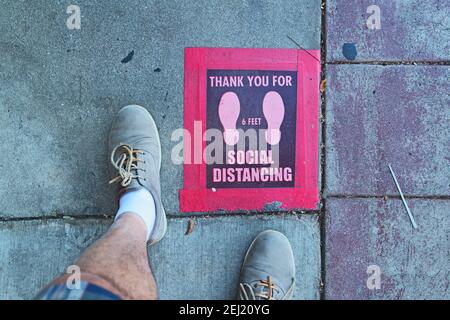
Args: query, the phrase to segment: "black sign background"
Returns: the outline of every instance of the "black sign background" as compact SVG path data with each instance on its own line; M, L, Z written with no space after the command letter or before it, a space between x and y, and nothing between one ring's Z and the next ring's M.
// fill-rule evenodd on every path
M207 117L206 129L214 128L223 131L223 127L219 119L218 108L221 97L225 92L232 91L239 97L240 103L240 112L236 127L245 131L249 128L262 129L267 129L267 122L263 113L263 100L266 93L270 91L275 91L279 93L283 100L285 108L285 113L283 122L280 128L281 132L281 139L279 145L280 156L279 157L279 167L290 167L292 170L292 181L244 182L213 182L213 168L262 167L270 167L270 165L243 165L237 164L233 165L223 164L207 164L206 168L207 172L207 188L256 188L279 187L293 187L295 180L296 129L297 89L297 71L291 71L228 70L208 70L207 75L207 106L206 119ZM292 79L292 86L274 86L270 80L268 86L252 87L248 86L247 76L268 76L271 80L273 75L280 76L290 76ZM211 87L209 80L209 76L244 76L244 87ZM242 120L248 118L262 118L260 126L242 126ZM226 149L223 141L224 145L224 159L226 159L225 154ZM248 140L246 143L246 150L248 150ZM271 146L267 144L267 149L270 150Z

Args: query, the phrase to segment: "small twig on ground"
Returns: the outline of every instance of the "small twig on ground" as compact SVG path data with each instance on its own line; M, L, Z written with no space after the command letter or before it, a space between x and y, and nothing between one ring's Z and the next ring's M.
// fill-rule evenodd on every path
M300 44L291 37L288 35L287 34L287 38L290 40L302 50L304 51L313 58L320 63L320 60L318 59L307 50L303 48Z
M389 164L388 166L395 183L397 188L399 192L404 205L412 224L415 229L417 229L417 225L413 216L405 199L402 191L396 177L394 172L391 166Z
M185 235L188 235L192 233L194 228L194 221L191 219L189 219L188 223L188 227L186 231Z

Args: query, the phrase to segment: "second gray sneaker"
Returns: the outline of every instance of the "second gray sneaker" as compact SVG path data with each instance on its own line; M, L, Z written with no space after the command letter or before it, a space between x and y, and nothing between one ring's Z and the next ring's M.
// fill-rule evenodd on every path
M281 233L270 229L259 234L252 243L249 248L243 263L240 276L239 293L238 299L243 300L287 300L291 298L293 294L295 283L295 269L293 251L287 238Z
M143 188L147 189L154 198L156 210L156 217L154 227L149 236L149 244L153 244L161 240L165 234L167 227L166 215L161 200L160 175L161 161L161 146L158 131L155 123L149 112L143 107L136 105L130 105L121 109L118 113L112 125L109 138L109 147L114 174L118 175L109 182L111 183L120 182L119 196L126 192Z

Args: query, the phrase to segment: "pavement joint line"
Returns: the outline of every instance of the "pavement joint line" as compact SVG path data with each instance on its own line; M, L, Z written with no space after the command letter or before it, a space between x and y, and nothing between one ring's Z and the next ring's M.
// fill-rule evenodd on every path
M209 213L204 213L180 215L181 214L172 215L168 215L169 218L173 218L177 219L184 218L193 218L191 219L200 218L206 218L229 217L262 217L260 218L270 217L285 216L296 217L304 215L311 215L320 214L320 210L316 210L302 211L301 210L295 211L289 211L265 212L250 212L224 213L220 214L214 213L213 214Z
M320 215L320 210L315 210L313 211L308 211L296 212L291 211L269 212L271 213L265 212L237 213L221 214L213 214L209 213L205 214L196 214L184 215L176 214L172 215L168 214L166 218L175 220L178 219L210 219L234 217L258 217L262 218L271 217L295 217L311 215ZM62 220L74 221L75 220L89 220L93 219L98 220L113 220L115 215L108 215L69 215L47 216L25 217L0 217L0 223L5 222L32 221Z
M332 61L327 61L327 64L334 65L380 65L384 66L397 65L403 65L426 66L450 66L450 61L356 61L334 60L330 60Z
M168 218L179 219L187 218L192 219L196 219L201 218L207 219L211 218L212 219L224 217L258 217L262 218L271 217L295 217L311 215L319 215L321 210L303 211L298 211L288 211L266 212L258 212L238 213L216 214L207 213L203 213L182 215L178 214L174 215L168 215Z
M326 258L326 227L325 223L326 215L326 199L325 195L326 177L326 151L325 153L326 140L326 87L320 94L320 101L321 105L320 108L321 114L319 120L319 127L321 130L320 155L321 184L320 199L319 224L320 242L320 261L321 265L320 269L320 273L319 296L321 300L325 300ZM321 0L321 34L320 45L321 67L321 71L320 84L327 79L326 64L327 66L327 5L326 0Z
M7 222L31 221L40 221L61 220L87 220L91 219L100 220L111 220L115 217L114 216L108 215L60 215L56 216L46 216L24 217L0 217L0 223Z
M354 195L330 194L326 196L322 196L322 207L318 210L300 211L288 211L266 212L251 212L223 213L215 214L210 213L176 214L169 214L167 215L169 219L211 219L227 217L278 217L290 216L294 217L310 215L319 215L319 223L325 219L325 201L328 199L366 199L383 200L387 201L390 199L402 200L399 194L394 195L390 194L382 195ZM86 214L82 215L66 214L64 215L47 215L31 217L27 216L17 217L0 217L0 223L3 222L47 220L87 220L91 219L102 220L112 220L115 215L103 214ZM412 196L405 195L405 199L430 200L450 200L450 196L420 196L416 195Z
M358 194L349 195L341 194L328 194L326 198L350 199L383 199L386 197L390 199L397 199L401 200L401 196L397 194L374 195ZM450 195L437 195L433 196L415 195L405 195L403 196L407 199L411 199L432 200L450 200Z

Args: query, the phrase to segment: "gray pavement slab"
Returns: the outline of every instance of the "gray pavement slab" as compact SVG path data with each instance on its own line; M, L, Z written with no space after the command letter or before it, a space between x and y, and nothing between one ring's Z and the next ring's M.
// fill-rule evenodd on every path
M399 199L339 199L332 198L326 200L326 216L325 299L450 299L450 272L448 263L450 259L449 242L450 226L448 222L450 204L449 200L408 199L408 203L417 222L419 229L413 229L402 203ZM369 289L366 283L370 276L374 276L374 267L368 270L368 266L378 266L380 272L380 289L374 289L375 278L370 278Z
M290 239L294 252L297 271L297 284L294 298L299 299L318 299L320 284L320 235L317 215L290 216L237 216L194 219L194 226L191 234L185 235L188 225L188 218L169 218L168 233L164 239L149 250L151 263L156 277L162 299L231 299L235 297L239 272L242 260L248 247L255 236L266 228L281 231ZM0 222L0 299L30 299L47 283L55 276L64 271L84 248L100 236L110 224L110 220L79 219L75 220L52 219L48 220L16 221Z
M327 4L327 61L450 61L450 33L448 28L450 24L450 6L448 1L434 0L423 1L419 0L380 0L376 1L364 0L329 0ZM372 5L377 5L380 11L380 29L368 29L367 20L374 21ZM369 22L370 27L376 25Z
M31 299L48 283L56 276L64 272L84 249L104 233L111 221L104 220L85 219L81 220L65 219L50 219L46 220L14 221L0 222L0 299Z
M171 148L177 143L170 141L172 131L183 126L183 48L195 46L296 48L288 35L306 49L318 49L320 42L320 2L315 0L281 1L135 1L76 1L81 10L81 30L69 30L66 26L68 1L0 1L0 48L0 134L2 138L0 153L8 156L0 164L0 172L3 179L0 188L0 216L6 217L51 215L58 213L75 215L100 214L111 214L114 210L113 189L109 187L108 158L106 144L109 127L114 114L125 105L135 103L145 106L154 116L159 127L163 149L162 185L164 205L171 214L178 213L178 190L182 188L182 167L173 165L170 159ZM129 63L120 62L133 50L134 54Z
M326 188L328 195L399 195L387 165L392 165L404 193L408 195L425 196L448 196L450 192L450 140L450 97L448 93L449 66L401 66L333 65L328 67L326 162Z

